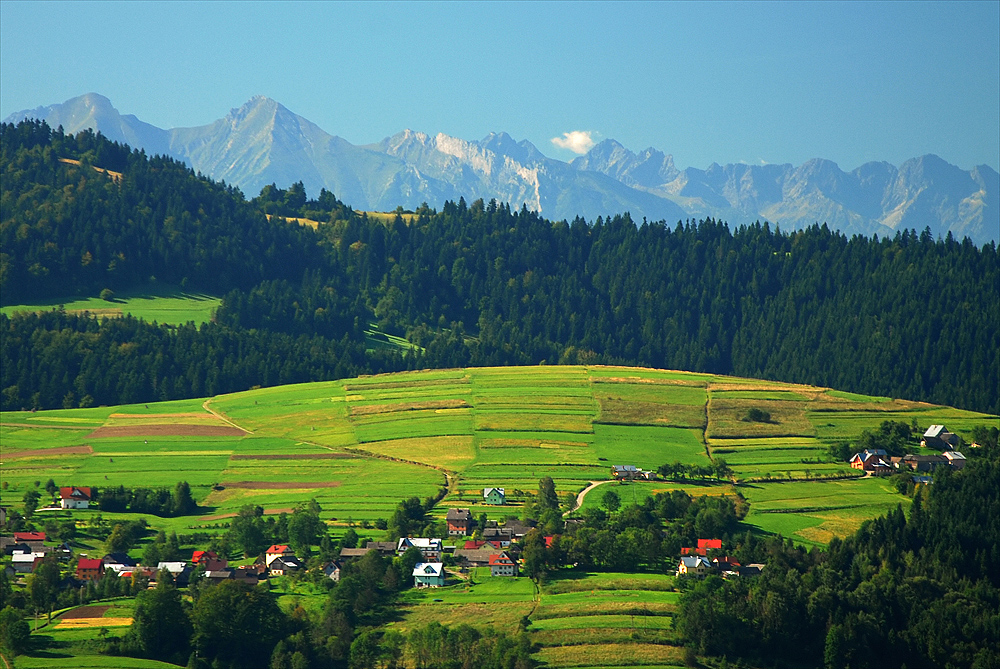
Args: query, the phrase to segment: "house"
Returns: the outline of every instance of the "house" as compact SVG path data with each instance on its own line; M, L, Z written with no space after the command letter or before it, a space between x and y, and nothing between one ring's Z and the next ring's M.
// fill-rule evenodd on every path
M12 566L16 574L24 574L31 573L44 558L46 554L38 552L14 552L12 555Z
M477 550L485 547L488 549L491 547L498 550L502 548L500 540L493 540L489 541L481 540L467 540L461 550Z
M442 550L442 541L438 538L413 538L405 537L399 539L396 549L396 554L401 556L411 547L417 548L423 556L424 560L430 562L440 558Z
M346 559L362 557L370 551L375 549L363 548L342 548L338 556L342 559Z
M948 464L955 470L961 470L966 465L966 459L964 455L957 451L947 451L941 454L948 460Z
M271 561L268 567L269 573L274 576L283 576L288 575L302 569L304 565L293 555L291 556L284 556L278 557Z
M253 586L258 584L259 580L259 574L257 570L251 567L238 567L231 570L231 578L234 580L241 581Z
M920 445L927 448L952 449L959 444L959 437L948 431L944 425L931 425L924 434Z
M102 559L102 563L105 571L112 571L119 575L121 575L132 570L136 567L137 562L126 553L120 552L106 554Z
M45 532L14 532L14 539L17 543L40 544L46 540L46 536Z
M461 565L472 567L489 565L490 557L497 554L498 548L487 544L486 546L475 549L459 549L455 550L454 555Z
M503 505L506 503L505 494L505 488L485 488L483 492L484 503L492 505Z
M711 569L711 565L706 558L699 556L685 556L680 558L680 562L677 569L677 575L693 575L700 578L707 574Z
M446 517L449 535L460 535L465 536L469 534L472 530L474 523L470 509L453 508L448 510Z
M932 455L926 456L909 454L904 456L901 462L901 468L904 466L909 467L912 471L921 472L932 471L938 466L950 464L949 459L942 455Z
M505 527L487 527L483 532L483 536L484 540L490 543L499 543L501 547L507 547L516 538L513 530Z
M265 552L265 566L270 567L272 561L278 558L294 556L294 551L287 545L278 545L276 544L269 547Z
M734 571L741 567L740 563L730 556L726 556L722 557L717 557L712 559L711 561L713 568L721 572Z
M884 449L865 449L865 450L852 456L849 462L852 468L864 471L874 475L883 475L892 473L893 467Z
M233 579L233 571L227 568L228 569L212 570L206 570L204 573L205 582L217 584L223 581Z
M69 487L60 487L61 509L87 509L93 496L91 487L81 487L71 486Z
M507 519L502 527L503 529L508 531L514 539L518 539L527 535L537 524L535 521L531 520L523 521L519 519Z
M396 556L397 542L391 541L368 541L366 545L366 550L375 550L379 555L386 556Z
M339 582L344 564L339 561L332 561L323 566L323 571L324 575L334 582Z
M632 480L636 478L639 472L639 470L633 465L613 465L611 471L611 475L614 480Z
M224 558L220 558L214 551L203 551L199 550L193 552L191 563L194 567L199 567L206 571L218 571L228 569L228 560Z
M156 574L165 569L169 572L178 586L187 584L191 570L188 564L183 561L161 561L157 563Z
M80 558L77 565L76 574L76 578L81 581L87 581L98 580L103 576L104 570L104 564L102 559L92 558Z
M923 475L916 475L911 477L912 482L916 485L930 485L933 483L933 479L931 476Z
M488 564L491 570L491 576L517 577L517 563L505 552L500 553L490 555Z
M413 575L415 587L419 588L428 587L439 587L445 585L445 578L444 574L443 563L437 562L422 563L415 564L412 575Z
M739 575L744 577L751 576L759 576L766 565L759 563L752 563L745 566L739 567L738 571Z

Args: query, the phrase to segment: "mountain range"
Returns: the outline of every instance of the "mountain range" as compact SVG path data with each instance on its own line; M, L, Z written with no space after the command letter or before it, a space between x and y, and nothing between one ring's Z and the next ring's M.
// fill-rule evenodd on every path
M885 162L871 162L845 173L833 161L817 158L796 166L789 164L714 164L705 169L677 169L671 156L651 147L636 154L613 139L605 140L569 163L547 157L528 141L517 141L503 131L475 141L405 130L372 145L356 145L329 133L271 99L259 95L213 123L200 127L161 129L130 115L122 115L106 97L91 92L63 103L10 114L4 123L35 117L71 133L88 128L151 154L164 154L183 161L201 173L237 186L251 197L272 182L282 188L301 180L312 197L323 187L357 210L413 209L425 202L437 208L447 200L494 199L535 210L550 219L594 218L629 211L635 220L680 220L710 216L736 225L765 220L788 230L823 222L847 234L890 235L901 229L930 229L935 236L969 237L977 244L1000 240L1000 208L996 204L1000 175L986 164L966 171L930 154L908 160L897 167Z

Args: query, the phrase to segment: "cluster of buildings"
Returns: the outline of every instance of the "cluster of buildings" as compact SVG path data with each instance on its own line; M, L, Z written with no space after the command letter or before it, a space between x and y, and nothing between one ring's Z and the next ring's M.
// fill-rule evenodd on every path
M722 543L720 539L699 539L697 547L686 547L681 550L682 554L676 572L677 576L683 575L702 578L710 574L718 574L724 578L756 576L761 573L765 565L758 563L743 565L730 556L724 556L708 557L708 550L721 551Z
M441 538L419 537L404 537L394 541L368 541L363 548L342 548L337 564L342 566L344 561L363 556L372 551L386 557L402 556L411 547L421 552L421 561L415 565L412 574L416 588L436 587L445 585L445 572L443 559L448 555L450 561L460 568L489 567L492 576L517 577L519 572L518 561L520 550L519 541L534 527L534 523L517 520L508 520L502 525L494 521L488 521L482 531L482 539L464 541L461 547L457 545L445 545ZM449 509L446 518L450 537L468 536L474 531L476 524L469 509ZM546 543L550 543L552 538L547 536Z
M942 425L932 425L926 430L920 447L929 448L946 448L941 454L925 455L907 454L901 457L887 455L885 449L867 449L854 455L849 461L852 468L877 476L890 475L902 471L911 471L918 474L931 472L942 465L958 471L965 466L966 458L962 453L952 450L959 442L957 435L950 432ZM923 483L925 477L919 477Z

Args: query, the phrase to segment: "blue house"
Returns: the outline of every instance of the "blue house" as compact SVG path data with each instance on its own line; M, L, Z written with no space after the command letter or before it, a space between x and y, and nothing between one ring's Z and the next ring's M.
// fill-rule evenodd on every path
M415 587L419 588L428 587L440 587L445 585L445 579L443 567L443 563L436 562L434 563L417 563L414 568L412 573L414 580Z

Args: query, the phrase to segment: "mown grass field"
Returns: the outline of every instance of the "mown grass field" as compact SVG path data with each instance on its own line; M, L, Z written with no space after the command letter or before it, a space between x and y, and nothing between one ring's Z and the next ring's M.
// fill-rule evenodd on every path
M752 501L748 524L764 532L781 532L805 543L824 543L905 500L879 481L836 479L853 474L846 463L830 462L825 453L829 443L851 438L887 419L916 421L921 428L938 422L967 437L975 424L996 424L996 417L909 401L860 396L822 388L663 370L607 367L541 366L524 368L483 368L422 371L248 391L214 398L114 407L0 414L0 469L5 487L0 492L4 504L18 505L26 489L52 478L60 485L126 486L170 486L187 479L204 511L200 516L172 519L149 518L154 527L178 531L219 530L243 504L259 504L269 513L280 513L314 497L322 505L323 517L338 533L350 525L389 517L400 499L433 497L448 486L437 513L459 505L494 517L517 516L542 476L552 476L559 494L572 497L592 482L606 480L613 464L630 464L653 470L665 463L710 464L709 454L726 459L736 474L733 482L664 481L635 483L617 488L624 502L640 502L654 493L682 487L692 494L722 494L740 490ZM507 507L487 507L480 496L483 487L504 487L513 503ZM758 423L743 420L751 407L770 412L770 422ZM600 503L603 485L584 499L584 508Z
M113 301L104 301L97 295L85 297L68 297L45 300L29 304L3 306L0 311L9 316L18 311L38 312L51 310L61 304L67 312L88 312L93 315L113 317L129 315L149 321L164 324L178 325L193 321L196 325L210 321L213 312L221 303L220 297L202 293L187 291L171 284L151 283L140 287L115 293Z

